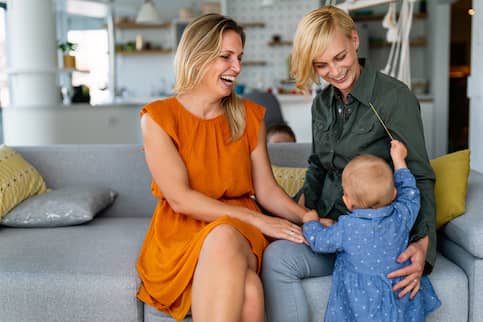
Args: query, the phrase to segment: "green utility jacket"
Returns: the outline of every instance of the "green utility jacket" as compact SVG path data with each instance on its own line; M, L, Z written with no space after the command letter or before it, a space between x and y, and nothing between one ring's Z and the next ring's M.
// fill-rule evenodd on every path
M404 143L408 148L407 164L417 181L417 185L421 193L421 208L411 233L410 242L416 241L424 236L429 235L429 244L425 273L431 272L436 258L436 239L434 189L435 176L429 162L425 145L419 102L405 84L374 69L370 64L366 63L347 100L347 104L343 104L338 90L332 86L328 86L314 98L312 108L312 131L313 137L312 154L309 159L309 166L302 191L305 197L305 207L318 210L319 216L335 219L348 212L342 200L341 173L348 161L360 154L372 154L382 158L392 165L390 154L390 138L368 103L373 105L394 138Z

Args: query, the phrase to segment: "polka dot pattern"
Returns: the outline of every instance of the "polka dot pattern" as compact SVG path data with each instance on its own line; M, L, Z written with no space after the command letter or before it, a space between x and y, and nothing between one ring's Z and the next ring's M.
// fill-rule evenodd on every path
M339 217L339 221L330 227L324 227L319 222L313 221L304 224L303 233L314 252L337 252L337 259L335 265L331 292L325 318L325 322L338 321L395 321L399 322L414 321L424 321L426 315L438 308L441 304L428 278L424 276L421 280L421 289L413 300L409 301L409 294L400 300L392 290L392 286L399 282L402 278L389 279L385 277L388 273L408 265L409 261L397 263L396 259L407 246L409 233L419 212L420 198L414 177L408 169L401 169L395 172L395 182L398 193L396 200L389 206L376 209L357 209L346 215Z

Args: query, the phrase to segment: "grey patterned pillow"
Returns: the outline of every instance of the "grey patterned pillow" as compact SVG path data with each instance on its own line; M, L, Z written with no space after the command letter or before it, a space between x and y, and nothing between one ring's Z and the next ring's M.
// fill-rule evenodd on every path
M2 225L14 227L52 227L76 225L92 220L98 212L113 203L116 196L115 192L108 188L92 185L75 185L53 190L28 198L14 208L5 216L1 222Z

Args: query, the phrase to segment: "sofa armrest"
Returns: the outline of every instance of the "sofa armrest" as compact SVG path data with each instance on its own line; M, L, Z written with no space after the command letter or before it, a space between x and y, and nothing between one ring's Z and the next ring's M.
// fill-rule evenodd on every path
M468 186L466 202L466 210L464 215L456 218L444 226L440 231L444 236L446 238L452 241L467 251L468 253L477 258L483 258L483 174L475 171L471 170L468 182Z

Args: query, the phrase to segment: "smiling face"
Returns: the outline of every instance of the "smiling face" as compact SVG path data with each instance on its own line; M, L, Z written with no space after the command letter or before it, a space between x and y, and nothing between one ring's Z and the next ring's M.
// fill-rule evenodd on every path
M243 46L241 38L239 34L232 30L228 30L223 32L220 51L218 55L209 66L207 66L206 72L199 85L199 88L210 93L220 98L228 96L232 91L235 84L235 81L241 70L241 61L243 53Z
M360 68L357 56L357 49L359 45L359 38L356 31L352 31L352 37L348 38L339 28L335 28L333 32L330 44L324 52L313 60L313 67L316 73L327 82L340 90L344 98L349 94L356 81L360 74Z

